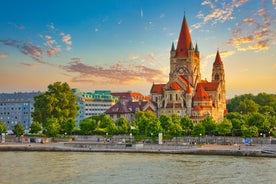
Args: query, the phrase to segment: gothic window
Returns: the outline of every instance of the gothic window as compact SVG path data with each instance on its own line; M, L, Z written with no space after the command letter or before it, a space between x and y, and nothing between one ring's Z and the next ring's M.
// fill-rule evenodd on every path
M156 97L155 101L157 102L158 101L158 97Z
M176 94L176 100L178 100L178 94Z
M170 94L170 101L172 101L172 94Z
M215 80L219 81L217 80L219 80L219 75L217 73L215 76Z

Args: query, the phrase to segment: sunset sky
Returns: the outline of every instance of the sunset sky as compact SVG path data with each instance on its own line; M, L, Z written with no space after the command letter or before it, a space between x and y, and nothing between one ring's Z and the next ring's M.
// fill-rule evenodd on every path
M73 88L78 88L82 91L90 91L106 89L114 91L131 91L140 92L145 95L149 95L152 83L166 83L168 80L171 43L177 42L184 14L185 14L191 33L193 44L197 43L200 52L201 64L201 73L204 79L210 80L216 52L220 51L226 75L227 98L246 93L256 94L260 92L276 93L276 0L144 0L2 0L0 8L0 92L11 92L46 91L48 85L56 81L67 82Z

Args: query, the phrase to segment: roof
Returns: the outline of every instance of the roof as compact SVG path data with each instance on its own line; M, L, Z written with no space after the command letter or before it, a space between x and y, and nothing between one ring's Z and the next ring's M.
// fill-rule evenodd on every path
M192 93L192 89L190 85L188 85L186 91L186 93Z
M213 64L213 65L218 66L223 65L219 52L218 50L216 56L214 63Z
M108 114L125 114L134 113L139 110L142 110L144 106L149 102L145 101L138 101L140 102L135 101L135 102L128 101L126 102L119 102L114 105L108 109L107 109L105 113Z
M117 97L122 100L144 100L148 99L148 98L144 96L140 93L136 92L132 92L128 91L130 92L112 92L111 95Z
M155 93L162 94L163 93L163 89L165 86L165 84L153 84L151 89L150 93Z
M201 84L198 88L197 86L196 92L194 96L194 101L209 101L211 100L208 94L205 90Z
M187 57L188 55L188 50L191 44L191 38L187 22L185 16L184 16L181 29L178 41L176 52L176 56L181 57Z
M24 100L29 99L33 99L34 97L39 95L40 94L42 93L40 92L17 92L13 93L0 93L0 99L6 100L7 99L22 99Z
M205 80L202 80L201 82L197 84L197 89L202 86L203 87L205 91L216 91L219 85L219 82L209 82Z
M177 82L173 82L169 85L168 85L166 89L169 90L183 90L183 89Z

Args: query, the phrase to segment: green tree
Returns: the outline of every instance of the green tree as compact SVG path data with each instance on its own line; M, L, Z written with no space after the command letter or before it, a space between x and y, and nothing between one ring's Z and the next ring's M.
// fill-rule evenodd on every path
M76 126L76 120L71 118L71 119L66 120L64 124L63 122L64 128L61 128L66 132L63 132L69 135L71 135L72 134L74 129Z
M13 128L12 132L13 130L13 132L16 136L17 137L18 137L24 134L25 130L23 126L19 121Z
M157 119L157 118L154 112L149 110L145 111L147 112L144 112L145 117L150 121L153 121Z
M151 121L147 124L145 133L146 133L147 136L154 140L155 139L156 139L159 132L162 132L162 129L160 121L157 119L153 120L155 121Z
M224 136L224 145L225 143L225 135L231 133L232 128L232 124L231 121L226 118L224 118L222 122L217 125L217 130L219 134Z
M97 125L96 120L95 120L91 118L87 118L87 119L81 121L80 124L80 130L81 134L86 135L91 135L97 127Z
M238 110L244 114L256 112L258 112L258 104L256 104L253 100L249 99L245 99L242 101L240 101L240 103L238 107Z
M194 126L192 120L187 116L185 116L181 118L180 123L181 126L184 133L184 135L189 136L191 135L192 131Z
M30 127L30 133L35 133L35 134L42 130L42 127L39 122L34 121L34 123L33 121Z
M258 128L259 132L267 134L270 130L270 123L267 117L264 115L257 112L256 113L252 113L247 116L247 125L250 126L256 126Z
M205 127L201 124L203 123L197 123L194 127L192 132L192 136L195 137L205 136Z
M160 123L163 130L164 137L167 137L167 133L169 129L169 127L173 124L171 116L163 114L159 117L159 119Z
M180 116L176 114L172 114L171 119L172 117L172 122L175 124L180 124L181 118Z
M1 120L0 122L0 133L5 133L7 131L7 127Z
M256 126L252 126L248 128L247 127L243 125L241 128L242 133L242 137L244 138L248 138L257 137L258 135L258 128Z
M77 100L75 96L67 83L55 82L54 84L50 84L48 87L48 91L35 97L34 108L35 109L32 113L33 120L42 123L42 126L45 127L49 118L56 118L62 129L59 129L63 132L65 132L64 128L65 128L64 124L63 123L67 122L67 120L76 118L79 107L77 105Z
M119 134L128 134L130 131L130 127L128 121L128 119L124 117L122 117L118 119L116 123L117 123L118 131Z
M141 111L137 111L135 114L135 121L134 119L133 124L135 127L135 132L134 130L135 135L141 134L139 135L145 135L146 133L146 128L150 121L145 115L145 113Z
M46 123L45 130L44 128L46 136L51 137L56 137L60 131L61 126L60 125L58 122L58 119L53 117L52 118L48 118Z
M178 137L182 135L182 130L183 132L182 128L179 123L172 123L169 127L167 133L169 138L171 139L175 137Z
M214 135L216 130L216 126L217 126L215 121L214 120L211 116L208 116L206 117L202 120L200 121L205 128L205 133L208 135Z

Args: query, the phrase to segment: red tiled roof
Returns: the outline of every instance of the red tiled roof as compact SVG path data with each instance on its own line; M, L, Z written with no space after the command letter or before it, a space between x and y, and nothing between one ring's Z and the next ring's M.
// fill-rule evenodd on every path
M204 109L209 109L213 107L211 106L202 106L196 105L198 106L194 106L193 109L194 110L200 111Z
M118 99L127 100L131 99L134 100L146 100L148 101L147 99L149 98L145 96L144 97L141 93L135 92L112 92L111 95L120 98Z
M203 109L199 106L195 106L194 108L193 106L193 110L200 111Z
M205 80L202 80L201 82L197 84L197 89L201 87L203 87L205 91L216 91L219 85L219 82L209 82Z
M216 56L214 63L213 64L213 65L218 66L223 65L219 52L218 50Z
M151 93L155 93L162 94L163 93L163 89L165 86L165 84L153 84L151 90L150 94Z
M192 93L192 90L190 85L188 85L187 88L186 93Z
M184 16L181 29L178 41L176 52L176 56L181 57L187 57L188 55L188 50L190 46L191 42L191 38L187 22L185 16Z
M204 89L202 85L201 84L198 88L197 86L196 92L194 96L194 101L209 101L211 100L209 96L205 90Z
M166 89L169 90L182 90L183 88L176 82L172 82L169 86L168 85Z

